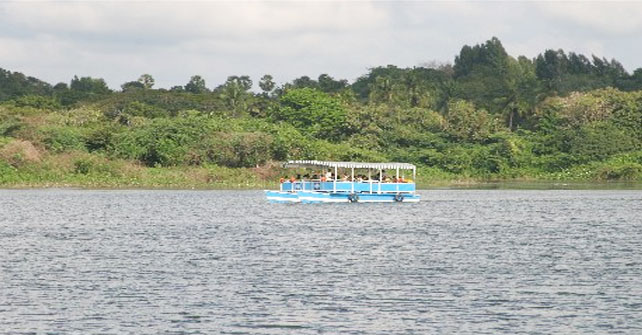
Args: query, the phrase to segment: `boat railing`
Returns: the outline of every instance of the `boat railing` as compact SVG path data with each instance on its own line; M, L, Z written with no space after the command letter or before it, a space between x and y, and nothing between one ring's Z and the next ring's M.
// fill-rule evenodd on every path
M361 193L415 193L415 182L388 182L376 180L358 181L335 181L307 180L299 180L297 181L286 181L280 184L280 190L294 192L298 191L325 192L338 192Z

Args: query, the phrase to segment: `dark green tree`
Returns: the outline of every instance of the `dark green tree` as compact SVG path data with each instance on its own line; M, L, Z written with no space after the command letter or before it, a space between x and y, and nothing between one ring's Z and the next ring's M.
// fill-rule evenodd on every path
M202 77L198 75L195 75L191 77L189 82L184 86L184 90L191 93L198 94L204 93L208 92L205 81Z
M266 95L267 95L273 91L276 85L274 81L272 76L268 74L267 74L262 77L261 78L259 82L259 86L264 93Z

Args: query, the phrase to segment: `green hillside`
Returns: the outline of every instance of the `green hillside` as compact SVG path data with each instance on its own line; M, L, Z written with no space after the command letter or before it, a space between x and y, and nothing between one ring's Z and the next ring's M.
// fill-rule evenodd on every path
M155 90L153 77L145 74L113 91L100 78L74 77L70 82L53 85L23 74L0 69L0 187L129 187L224 188L273 186L284 173L278 162L290 159L308 159L358 161L398 161L418 164L420 186L451 183L503 180L642 181L642 67L629 74L618 61L548 49L534 59L509 56L496 37L482 44L463 47L452 64L407 68L389 66L373 68L352 83L322 74L316 80L305 76L279 86L267 74L258 81L259 91L252 91L253 83L248 76L230 76L225 83L210 89L200 75L193 76L186 85Z

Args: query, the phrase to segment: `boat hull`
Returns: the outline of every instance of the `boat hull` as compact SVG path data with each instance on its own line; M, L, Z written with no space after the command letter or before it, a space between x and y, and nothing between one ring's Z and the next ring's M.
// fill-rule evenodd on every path
M266 196L269 202L274 203L393 203L397 202L402 203L415 203L420 201L420 196L416 194L406 193L367 193L329 192L299 191L289 192L265 190Z

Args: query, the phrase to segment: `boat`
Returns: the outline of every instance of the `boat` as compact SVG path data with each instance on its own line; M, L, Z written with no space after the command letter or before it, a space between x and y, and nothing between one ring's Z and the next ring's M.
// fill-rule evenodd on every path
M349 162L306 160L291 160L284 164L285 168L312 170L313 175L285 178L281 178L279 190L264 190L269 203L416 203L420 201L420 197L416 192L416 186L414 181L416 176L416 166L408 163L381 163ZM404 174L407 170L412 172L412 179L405 179ZM395 171L392 176L386 175L386 171ZM355 170L364 174L355 176ZM343 177L340 177L340 172L344 172Z

